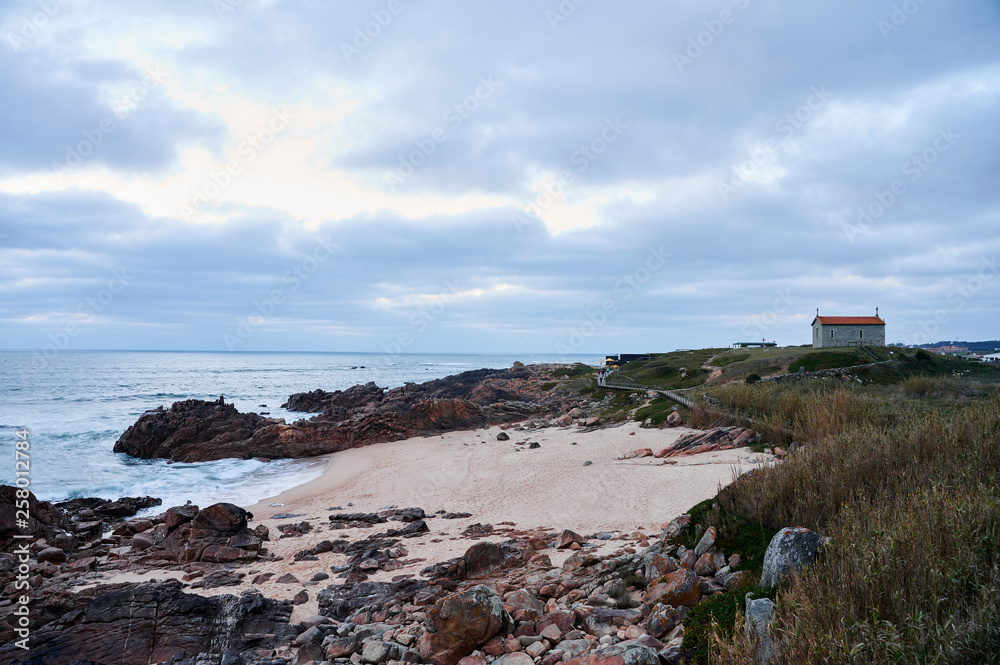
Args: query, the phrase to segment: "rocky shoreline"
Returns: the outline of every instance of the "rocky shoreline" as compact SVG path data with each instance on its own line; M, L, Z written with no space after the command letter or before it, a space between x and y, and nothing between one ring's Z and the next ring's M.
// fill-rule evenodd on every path
M353 513L350 506L328 506L326 515L275 512L256 524L248 511L231 504L173 506L154 516L136 515L160 504L152 498L82 499L54 504L30 498L32 558L27 575L32 595L31 650L17 648L14 610L20 561L12 554L16 524L14 488L0 487L0 586L0 662L39 665L134 665L153 663L184 665L428 664L433 665L652 665L682 662L683 615L702 600L746 584L739 553L718 550L712 528L703 534L686 514L663 524L660 533L617 531L580 534L554 526L522 529L513 523L480 523L474 514L409 506ZM191 461L236 457L301 457L442 432L502 426L495 439L552 428L600 429L597 400L576 391L550 391L553 368L516 366L509 370L483 370L386 391L371 384L331 393L320 391L291 395L284 408L319 414L292 424L239 412L229 404L190 400L147 413L123 434L115 448L139 456ZM754 433L729 429L683 436L655 457L672 457L745 445ZM462 555L438 560L420 557L430 545L446 540L467 544ZM645 448L625 459L647 457Z
M283 406L294 411L319 412L315 416L288 424L282 419L270 419L254 413L242 413L223 401L186 400L147 412L118 439L113 451L145 459L162 458L177 462L199 462L227 458L296 458L311 457L372 444L518 421L590 405L593 401L544 390L553 366L530 366L517 363L511 369L475 370L417 385L411 384L385 391L372 383L330 393L320 390L292 395Z

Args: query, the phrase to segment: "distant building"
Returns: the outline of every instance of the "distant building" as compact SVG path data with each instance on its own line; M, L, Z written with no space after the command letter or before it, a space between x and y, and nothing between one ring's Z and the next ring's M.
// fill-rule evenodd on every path
M820 316L817 309L817 315L812 323L813 339L813 348L853 347L862 346L885 346L885 322L878 315L878 308L875 316L847 316Z
M776 347L777 345L775 341L768 342L763 340L758 342L736 342L731 345L731 348L765 348Z
M948 345L945 346L927 348L926 351L944 355L951 355L968 353L970 348Z
M606 355L602 364L606 367L617 367L628 362L640 360L648 360L651 358L650 354L618 354L617 356L613 355Z

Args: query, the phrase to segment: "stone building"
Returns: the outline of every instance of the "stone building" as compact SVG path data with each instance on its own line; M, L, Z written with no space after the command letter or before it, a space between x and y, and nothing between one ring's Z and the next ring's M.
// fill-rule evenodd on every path
M849 317L835 316L820 316L817 309L817 315L812 323L813 339L813 348L853 347L858 346L885 346L885 322L878 315L878 308L875 316L853 316Z

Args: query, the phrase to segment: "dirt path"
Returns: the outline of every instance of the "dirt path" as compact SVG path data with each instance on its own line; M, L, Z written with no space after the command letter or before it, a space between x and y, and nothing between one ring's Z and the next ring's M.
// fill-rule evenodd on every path
M706 381L706 383L711 381L721 376L723 372L722 368L717 367L713 367L711 364L714 360L716 356L711 356L701 367L711 373Z

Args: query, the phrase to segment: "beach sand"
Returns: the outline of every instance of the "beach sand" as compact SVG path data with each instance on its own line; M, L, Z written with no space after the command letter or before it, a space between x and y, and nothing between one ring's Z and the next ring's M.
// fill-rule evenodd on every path
M472 523L492 524L498 530L570 529L584 535L614 531L617 538L600 542L599 554L636 544L633 533L658 534L662 524L715 494L735 477L772 457L740 449L673 458L674 464L655 458L615 460L623 454L640 448L663 449L691 429L642 429L632 421L622 426L586 431L575 426L527 431L507 430L510 441L497 441L498 427L372 445L329 455L327 468L319 478L248 507L254 516L251 526L262 523L270 527L269 551L284 558L279 562L255 562L248 570L274 573L276 578L290 571L304 584L317 572L331 573L331 579L306 585L311 600L296 608L292 621L317 613L316 592L331 583L343 583L329 568L347 562L346 555L322 554L319 561L292 561L293 554L324 540L358 539L404 525L398 521L363 529L330 530L328 516L336 512L375 512L388 506L421 507L431 516L438 510L472 513L468 519L427 519L431 534L400 541L409 551L400 570L375 572L370 579L385 582L400 574L417 574L425 566L462 555L476 539L460 534ZM253 586L249 574L241 586L193 591L213 595L255 588L271 598L289 599L305 585L268 582ZM278 525L308 521L314 529L302 537L279 538ZM149 573L141 577L124 571L107 582L132 581L180 577L181 573ZM571 551L546 550L555 565L559 566ZM482 538L499 542L511 536L502 531ZM537 442L541 447L528 450L527 442ZM273 520L279 514L300 515Z

